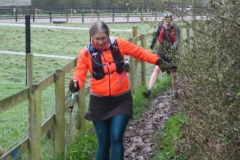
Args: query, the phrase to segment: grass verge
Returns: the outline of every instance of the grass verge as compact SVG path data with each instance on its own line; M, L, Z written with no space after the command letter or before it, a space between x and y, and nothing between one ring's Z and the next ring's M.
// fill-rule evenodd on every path
M158 147L159 147L153 160L171 160L176 159L181 160L185 160L186 158L184 155L184 154L179 153L178 150L177 146L178 142L177 140L178 138L181 134L181 125L185 120L185 115L183 112L179 112L174 115L167 121L163 130L158 133L158 143L159 143Z

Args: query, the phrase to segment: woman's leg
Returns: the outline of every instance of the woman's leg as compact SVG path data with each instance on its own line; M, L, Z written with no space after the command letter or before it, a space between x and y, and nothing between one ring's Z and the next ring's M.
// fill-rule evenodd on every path
M116 115L110 119L110 123L111 129L110 128L111 146L111 152L110 159L113 160L123 160L124 156L124 152L123 141L124 133L128 123L129 119L130 118L126 115Z
M108 120L104 120L106 121L99 121L93 122L97 135L98 139L98 148L97 153L96 160L109 160L110 148L110 121Z

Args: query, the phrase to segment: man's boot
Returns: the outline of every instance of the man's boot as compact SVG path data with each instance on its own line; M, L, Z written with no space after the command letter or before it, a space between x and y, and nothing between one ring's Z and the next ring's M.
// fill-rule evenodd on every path
M174 94L174 98L177 99L179 98L179 94L178 91L175 91Z

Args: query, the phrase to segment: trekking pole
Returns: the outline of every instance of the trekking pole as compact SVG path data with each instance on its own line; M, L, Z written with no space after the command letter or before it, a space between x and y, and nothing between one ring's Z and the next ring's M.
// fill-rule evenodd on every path
M73 93L72 92L71 99L71 105L68 109L69 114L70 114L69 118L69 122L67 134L66 142L65 151L64 160L66 160L67 156L68 144L70 132L71 123L72 115L73 106L74 102L74 98L75 94Z

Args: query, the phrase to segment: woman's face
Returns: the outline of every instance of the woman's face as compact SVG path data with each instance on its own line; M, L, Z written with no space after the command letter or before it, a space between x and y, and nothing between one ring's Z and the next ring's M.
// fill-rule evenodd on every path
M102 32L100 32L96 33L93 37L92 35L92 39L94 43L98 48L99 49L103 49L108 45L109 41L108 35L106 33Z

